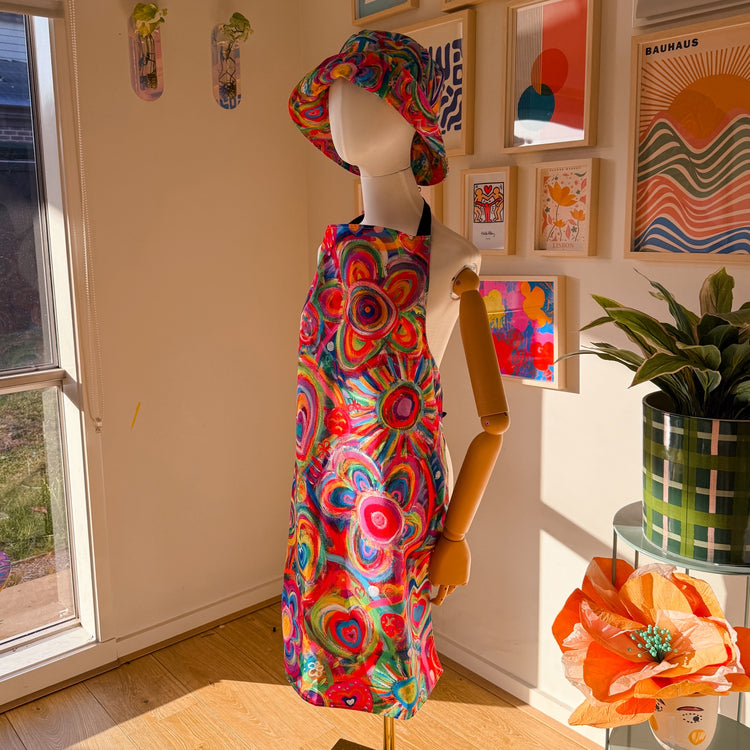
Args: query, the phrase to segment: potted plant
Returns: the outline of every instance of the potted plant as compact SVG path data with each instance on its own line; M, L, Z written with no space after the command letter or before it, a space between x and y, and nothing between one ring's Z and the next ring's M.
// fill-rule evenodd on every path
M605 360L619 362L635 373L631 385L652 382L659 390L644 397L644 465L643 528L645 537L662 550L695 559L727 564L750 564L750 301L733 310L734 279L722 268L705 279L699 292L699 314L685 307L661 284L651 280L652 295L666 303L673 321L663 322L639 310L602 296L592 295L606 313L581 329L586 330L611 322L633 342L639 351L625 349L599 341L575 354L592 353Z

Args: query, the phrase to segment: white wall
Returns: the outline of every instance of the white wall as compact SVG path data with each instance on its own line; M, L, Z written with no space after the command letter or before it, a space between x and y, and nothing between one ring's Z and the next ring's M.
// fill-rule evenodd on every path
M621 506L641 498L641 398L650 388L627 389L630 378L623 368L589 357L569 365L569 392L556 392L505 382L513 419L501 456L469 536L473 556L471 584L455 593L434 615L439 649L563 722L582 698L562 675L559 650L551 635L551 623L567 597L580 583L590 557L611 554L612 516ZM570 349L587 342L577 329L599 315L591 293L606 295L660 314L664 313L635 268L662 282L690 307L696 307L700 282L719 265L710 263L635 262L624 258L630 74L631 0L602 0L598 145L594 147L509 155L501 151L501 124L504 116L505 2L491 0L477 5L477 70L475 104L475 154L450 160L451 172L445 184L445 223L460 232L460 169L511 164L519 165L519 200L516 256L485 260L483 273L534 274L565 274L568 282L568 335ZM588 259L531 258L534 163L586 156L601 158L598 255ZM442 364L447 434L456 466L478 426L457 331ZM352 212L350 177L316 154L310 165L310 232L312 245L325 222L341 220ZM337 0L318 0L303 4L305 71L336 50L354 29ZM731 621L741 625L744 588L740 581L711 578ZM440 0L422 0L419 9L388 18L380 27L394 29L438 16ZM734 263L727 269L736 277L736 300L750 299L750 266ZM602 731L584 730L591 738L602 739Z
M299 168L306 147L287 115L286 100L299 72L298 0L247 0L239 5L223 0L173 0L162 32L165 92L156 102L142 102L130 88L126 23L134 3L79 0L76 4L83 153L92 229L92 253L102 346L103 430L103 487L94 484L93 512L108 536L94 541L111 608L103 613L103 637L119 638L123 654L278 593L288 515L287 501L292 468L296 346L300 305L307 286L305 184ZM210 30L240 8L256 30L241 48L243 100L235 111L222 110L213 100L210 75Z
M286 114L287 94L302 75L338 48L352 31L349 3L341 0L247 0L238 6L226 0L172 0L164 32L166 92L157 103L142 103L129 88L125 29L131 1L77 0L84 154L92 222L95 281L103 349L103 481L96 483L93 508L98 527L108 531L95 540L100 569L108 573L104 634L118 639L123 654L278 592L285 537L292 463L295 360L299 314L324 224L353 216L353 177L317 153L297 132ZM590 358L572 367L570 392L553 392L507 383L513 421L501 458L470 535L474 569L470 585L454 594L435 616L440 649L563 721L580 698L564 679L549 626L568 593L579 584L589 557L610 553L612 515L622 505L640 498L640 390L626 390L627 376L615 367ZM477 6L476 153L452 160L445 193L445 223L459 230L459 170L512 163L519 164L518 256L487 261L486 273L559 273L568 276L570 346L576 346L578 327L595 316L592 291L657 309L635 267L664 282L690 305L711 264L638 263L624 259L631 0L603 0L598 147L509 157L500 151L506 3L491 0ZM571 260L530 258L532 163L567 156L596 156L602 159L597 258ZM242 50L244 100L236 112L221 111L210 95L208 39L210 28L240 8L256 29ZM478 427L459 342L455 335L443 366L449 442L457 465ZM422 0L420 8L382 23L389 30L438 15L440 0ZM733 582L727 585L729 618L739 622L742 592ZM735 265L739 299L750 297L750 269Z

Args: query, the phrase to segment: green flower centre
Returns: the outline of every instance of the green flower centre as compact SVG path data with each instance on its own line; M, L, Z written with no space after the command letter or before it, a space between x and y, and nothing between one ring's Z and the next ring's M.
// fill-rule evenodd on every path
M650 625L646 628L636 631L630 633L630 637L638 647L638 657L642 658L645 654L649 654L655 661L660 662L673 650L672 645L672 633L667 629Z

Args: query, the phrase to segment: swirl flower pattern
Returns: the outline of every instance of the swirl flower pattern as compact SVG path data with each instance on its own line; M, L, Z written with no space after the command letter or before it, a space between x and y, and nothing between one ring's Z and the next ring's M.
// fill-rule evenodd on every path
M328 115L328 89L335 79L343 79L377 95L394 107L416 129L411 151L411 166L417 182L422 185L438 184L447 176L448 165L438 119L443 72L431 57L429 51L407 36L395 32L363 30L351 36L338 54L328 58L301 80L290 96L289 111L292 119L306 137L329 158L353 173L359 174L358 168L344 161L337 152L332 140Z
M430 611L429 556L442 526L447 499L441 418L442 400L438 370L425 341L425 312L429 267L429 235L409 236L392 230L355 225L336 225L327 228L319 256L317 270L301 318L298 379L296 464L282 604L287 675L299 694L311 703L407 718L424 702L442 671L434 646Z

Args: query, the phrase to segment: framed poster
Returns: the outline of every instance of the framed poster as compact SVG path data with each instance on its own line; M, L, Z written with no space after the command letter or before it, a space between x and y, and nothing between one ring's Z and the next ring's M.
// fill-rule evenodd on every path
M600 13L598 0L513 0L507 7L507 50L504 148L508 151L517 151L594 145L596 140L596 124Z
M440 125L448 157L473 153L473 125L475 10L468 8L398 30L414 39L427 49L446 73L440 103Z
M496 168L463 170L461 174L462 186L462 234L483 253L506 255L515 253L516 189L517 166L506 166Z
M441 11L446 11L448 12L457 9L479 4L487 0L441 0Z
M598 171L598 159L582 159L536 165L535 197L534 202L535 219L534 254L564 257L578 257L594 255L596 250Z
M632 44L632 116L630 141L627 257L663 260L750 261L750 105L750 15L634 37Z
M564 388L566 360L557 361L562 354L565 327L564 276L485 276L480 279L480 293L487 309L491 332L502 376L521 380L526 384L556 389Z
M410 9L419 7L419 0L352 0L352 23L358 26L368 26L373 22Z
M736 8L738 13L742 6L750 6L749 0L633 0L633 25L636 26L677 21L691 16L729 9Z

